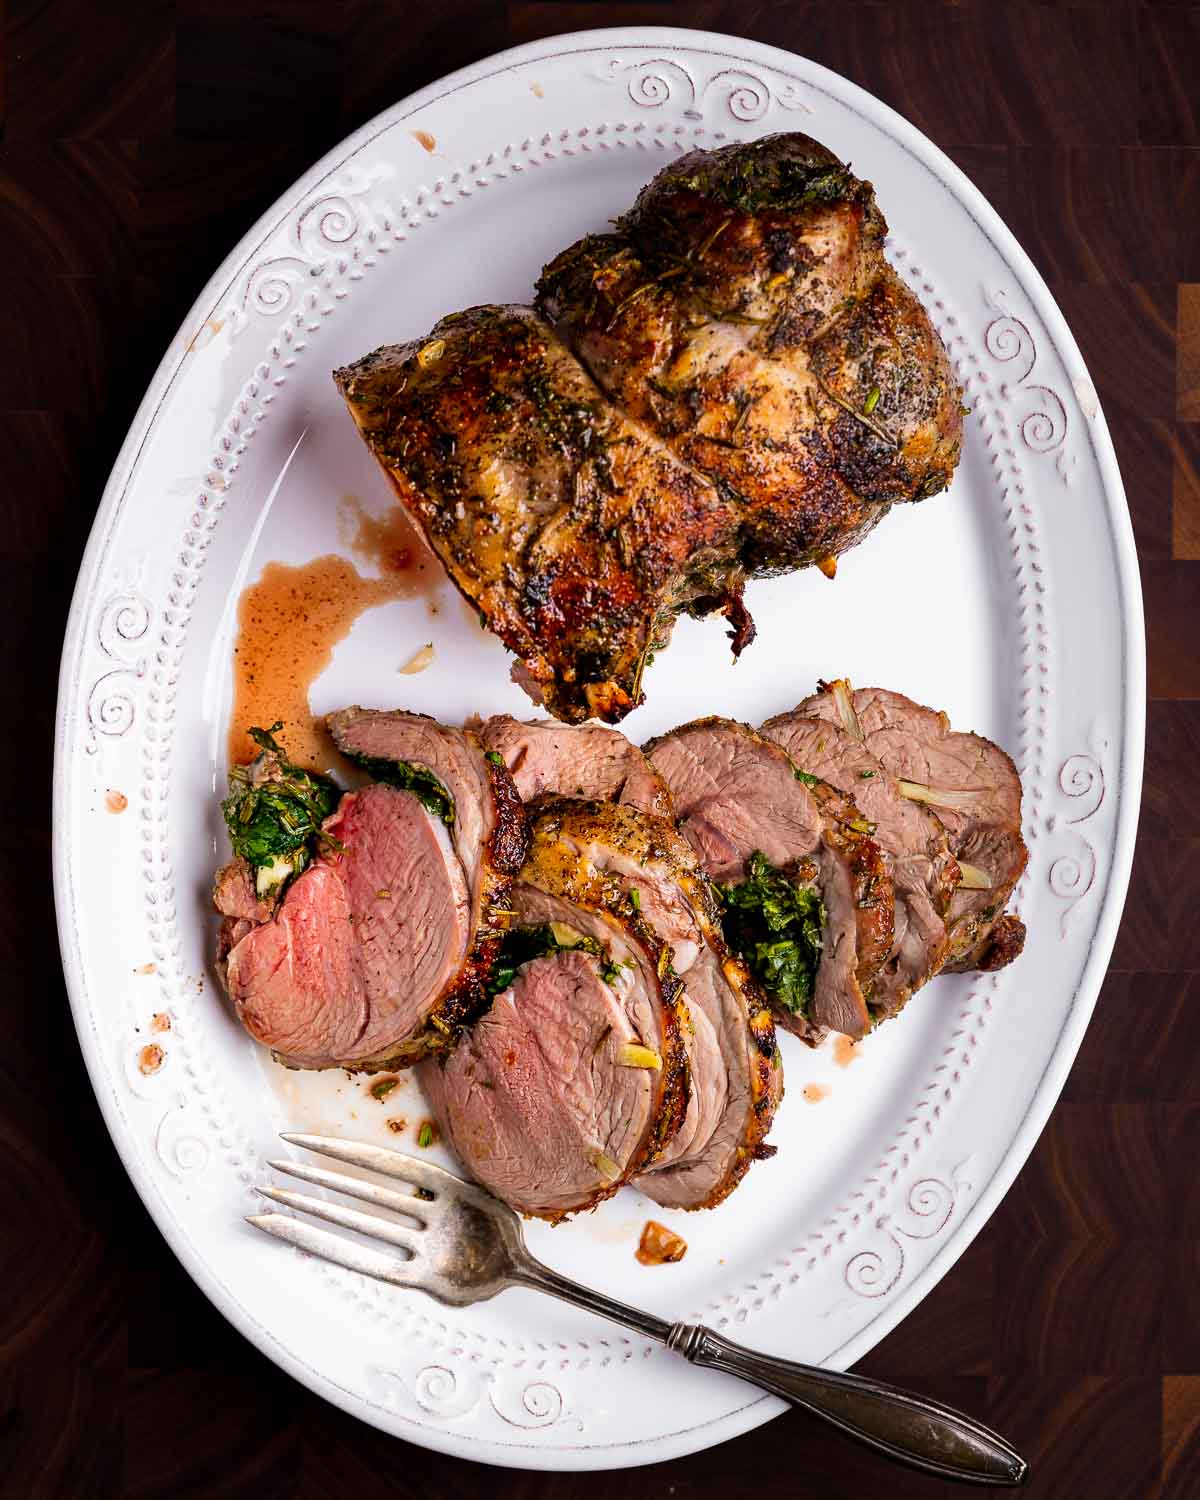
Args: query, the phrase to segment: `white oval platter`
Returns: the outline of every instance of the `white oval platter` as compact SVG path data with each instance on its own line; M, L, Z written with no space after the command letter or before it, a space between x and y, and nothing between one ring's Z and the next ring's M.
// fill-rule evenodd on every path
M918 131L855 86L812 63L768 47L696 31L638 29L566 35L508 52L432 85L371 122L316 165L245 237L204 290L150 385L103 498L79 579L63 657L56 756L56 886L63 958L80 1039L107 1125L133 1181L170 1245L219 1310L285 1369L343 1408L409 1441L496 1464L567 1469L645 1464L719 1442L775 1415L780 1403L544 1298L517 1291L459 1313L306 1260L244 1226L282 1127L329 1129L413 1148L385 1120L422 1113L409 1082L381 1106L345 1075L289 1076L266 1061L229 1015L210 972L209 878L225 847L219 822L236 598L264 564L338 552L337 497L349 491L380 512L389 499L330 383L329 371L380 343L420 335L444 312L482 301L527 300L542 262L583 231L602 227L664 163L681 151L793 128L814 134L874 183L891 227L889 254L936 319L972 406L962 466L948 495L894 513L828 582L814 571L751 586L760 638L735 667L720 622L684 622L647 677L648 702L623 726L637 739L707 711L761 721L835 674L898 688L1007 746L1022 768L1031 863L1016 898L1031 934L1023 959L1003 974L941 978L843 1068L784 1039L788 1091L772 1139L780 1149L715 1213L665 1215L627 1189L591 1217L529 1233L535 1251L559 1269L669 1317L694 1316L761 1348L843 1368L861 1357L931 1289L986 1221L1037 1138L1071 1065L1105 971L1128 879L1140 791L1144 714L1143 618L1131 528L1110 440L1077 346L1038 274L980 193ZM319 710L350 702L412 707L458 722L473 711L528 711L501 651L446 588L365 613L313 691ZM681 1265L644 1269L632 1250L650 1212L679 1226L690 1247ZM436 664L418 677L397 670L429 638ZM161 1047L160 1065L143 1072L147 1043ZM805 1102L806 1084L827 1085L822 1103Z

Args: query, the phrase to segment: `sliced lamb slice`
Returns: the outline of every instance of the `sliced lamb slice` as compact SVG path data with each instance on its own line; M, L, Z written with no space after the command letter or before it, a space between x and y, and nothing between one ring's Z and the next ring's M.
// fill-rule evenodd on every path
M635 1179L635 1185L656 1201L669 1202L661 1195L668 1191L673 1169L702 1159L729 1107L729 1075L721 1045L708 1014L700 1002L702 996L711 1000L700 987L711 964L706 959L683 976L690 1020L682 1035L689 1076L689 1102L679 1130L652 1166ZM723 1190L714 1198L714 1184L707 1183L702 1202L676 1204L683 1207L709 1207L732 1190L733 1183L724 1189L724 1176L717 1176Z
M328 727L339 750L379 781L413 788L422 797L421 778L432 776L452 799L448 828L470 890L471 952L457 986L458 998L447 1004L442 1020L452 1026L469 1021L484 1003L481 988L492 972L513 877L520 868L527 848L524 808L508 770L473 731L450 728L422 714L348 707L327 716ZM436 795L430 806L438 812Z
M508 885L522 864L526 849L523 812L510 774L487 751L476 732L446 727L428 716L413 713L349 707L328 715L327 723L338 749L377 780L405 787L415 785L411 772L431 774L450 796L453 811L447 826L471 888L477 924L486 926L489 906L503 905Z
M902 796L897 783L867 747L843 728L826 720L792 713L777 716L762 725L762 732L784 748L796 766L822 778L852 796L863 815L875 826L874 838L884 852L895 888L895 917L892 949L872 984L869 1001L872 1014L880 1018L896 1015L914 991L941 969L948 952L946 915L959 875L944 826L929 809Z
M752 1162L775 1153L764 1141L783 1093L783 1073L767 999L742 962L729 954L715 925L685 980L694 1031L689 1052L693 1091L703 1101L694 1138L672 1157L665 1155L653 1169L636 1178L635 1186L659 1205L690 1210L717 1206L739 1184Z
M446 1060L428 1060L420 1069L424 1092L446 1139L473 1179L521 1213L555 1220L592 1206L615 1191L641 1161L655 1124L655 1075L651 1070L620 1065L622 1047L641 1040L615 990L601 976L599 959L579 951L538 958L526 966Z
M552 830L564 865L573 865L578 883L599 883L618 912L634 911L670 947L673 967L684 983L692 1025L684 1034L692 1081L688 1110L679 1132L636 1185L660 1205L687 1208L713 1207L731 1192L755 1158L771 1153L762 1145L782 1093L783 1081L769 1005L743 963L728 952L720 931L717 901L692 849L669 822L609 802L546 797L531 810L534 829Z
M425 1062L420 1077L437 1120L465 1167L480 1183L524 1213L556 1220L597 1203L661 1156L683 1123L689 1087L682 1037L689 1020L681 983L671 971L670 951L611 880L584 869L552 819L534 820L529 858L512 892L513 928L551 933L560 950L527 963L451 1055Z
M931 807L947 829L951 849L963 870L964 881L954 893L949 911L950 940L946 967L1003 966L1019 953L1024 934L1009 923L994 951L989 936L1029 858L1021 833L1021 780L1010 757L996 745L978 735L953 731L945 713L917 704L901 694L877 688L853 690L839 679L800 704L795 711L838 722L862 739L899 783L903 795Z
M282 1061L297 1067L360 1066L374 1058L395 1059L429 1044L429 1024L466 963L471 943L469 888L445 827L412 794L377 784L346 796L324 827L341 848L325 852L289 886L273 919L254 927L230 950L226 962L228 991L244 1026Z
M607 799L662 817L673 817L669 791L638 748L617 730L594 724L572 726L549 720L522 722L504 714L487 719L478 731L487 749L500 753L525 801L544 793L559 793L569 796Z
M871 1026L866 994L892 946L893 885L879 848L868 835L868 825L851 798L816 777L799 774L783 749L742 724L713 717L682 726L646 746L651 761L670 787L680 818L680 829L696 851L707 874L726 885L744 881L752 854L760 852L771 865L795 875L797 884L818 886L826 914L811 1001L800 1011L775 1003L776 1021L814 1045L828 1028L858 1037Z
M340 1066L360 1070L404 1066L453 1040L456 1030L481 1011L499 943L497 922L525 849L524 811L504 765L487 757L477 738L416 715L348 709L331 716L329 724L341 749L375 775L377 784L345 796L324 829L329 836L315 862L292 882L269 921L260 904L251 915L246 886L231 866L218 877L217 905L226 915L221 944L227 989L246 1028L290 1066L309 1068Z

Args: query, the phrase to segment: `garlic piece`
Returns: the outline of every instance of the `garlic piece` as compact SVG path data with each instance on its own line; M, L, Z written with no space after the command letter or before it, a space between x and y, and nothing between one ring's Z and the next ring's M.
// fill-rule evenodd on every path
M414 675L424 671L430 666L434 658L435 650L432 642L427 642L418 650L414 654L399 670L402 675Z

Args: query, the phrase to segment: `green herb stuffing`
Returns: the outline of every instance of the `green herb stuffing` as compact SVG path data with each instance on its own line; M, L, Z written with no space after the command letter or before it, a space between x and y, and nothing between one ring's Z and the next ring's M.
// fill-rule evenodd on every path
M828 204L852 197L855 185L852 175L840 165L787 158L773 160L748 153L736 161L725 163L719 171L713 172L704 167L672 177L669 183L709 197L742 213L755 213L766 209L795 210L820 203Z
M337 808L342 793L331 779L304 770L291 762L273 735L282 728L281 720L266 730L255 726L248 732L262 752L249 766L233 766L229 773L229 795L221 804L234 852L255 870L257 895L267 897L279 894L287 882L302 871L310 861L319 842L340 850L337 840L322 832L321 825Z
M817 889L797 883L771 864L756 850L746 862L746 878L741 884L717 886L724 908L724 933L731 949L743 958L764 989L790 1012L805 1015L811 1001L822 948L821 934L826 914Z
M375 780L412 793L430 813L450 827L456 818L453 800L441 780L429 768L404 761L346 752L349 758Z
M510 987L520 969L537 958L562 952L580 950L601 959L600 977L608 984L613 985L626 964L615 962L595 938L564 930L562 924L553 924L559 928L557 934L550 923L511 929L504 936L487 989L489 995L495 995Z
M819 784L821 778L803 771L798 768L793 766L793 772L795 779L807 785L812 786Z
M484 756L490 763L497 767L503 767L505 763L501 754L495 751L487 751Z

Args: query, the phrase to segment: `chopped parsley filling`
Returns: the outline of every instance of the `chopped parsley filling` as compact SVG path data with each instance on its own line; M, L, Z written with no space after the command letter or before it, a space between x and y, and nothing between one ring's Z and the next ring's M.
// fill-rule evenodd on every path
M613 985L628 962L616 962L598 940L578 932L564 923L554 922L514 928L505 933L487 988L489 995L499 994L511 986L521 968L538 958L563 952L583 951L601 960L599 973L604 982Z
M818 204L831 204L854 196L856 183L850 172L839 164L784 157L773 161L770 156L748 153L725 163L718 172L701 166L687 174L677 173L669 179L670 186L677 186L711 198L737 211L749 214L769 209L794 211Z
M347 756L374 780L412 793L430 813L448 826L452 826L456 818L453 799L441 780L427 767L402 760L372 756L346 751Z
M309 864L319 843L339 849L338 841L322 831L322 823L335 811L342 793L331 779L305 770L290 762L274 734L283 727L280 720L267 729L252 727L248 732L261 751L249 766L232 766L229 772L229 794L221 805L234 853L247 861L255 872L256 892L261 898L273 898Z
M800 883L773 865L757 850L746 860L744 881L717 887L723 906L723 929L730 949L741 957L768 994L790 1012L806 1016L811 1001L822 950L822 933L826 912L816 887Z

